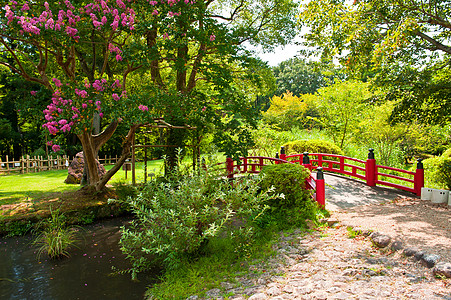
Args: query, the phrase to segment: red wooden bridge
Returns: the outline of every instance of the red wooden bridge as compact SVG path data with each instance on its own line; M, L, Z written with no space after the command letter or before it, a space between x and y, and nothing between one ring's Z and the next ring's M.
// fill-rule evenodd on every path
M424 185L424 171L421 159L418 159L415 172L405 170L376 164L373 148L369 150L368 159L364 160L334 154L314 153L307 153L286 155L284 147L281 147L280 156L276 153L276 158L257 156L242 157L237 161L227 158L225 164L225 169L227 173L227 177L231 179L237 174L249 173L254 174L258 174L265 165L289 163L296 164L300 164L312 171L316 171L316 177L312 172L306 182L307 189L314 191L312 197L321 207L325 207L325 185L323 171L336 173L356 178L363 181L369 186L381 185L399 189L413 193L419 196L421 195L421 189Z

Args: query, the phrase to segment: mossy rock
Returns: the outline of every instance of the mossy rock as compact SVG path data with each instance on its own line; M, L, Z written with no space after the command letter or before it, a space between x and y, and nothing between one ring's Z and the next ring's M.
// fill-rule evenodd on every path
M313 139L315 140L298 140L289 142L283 145L285 148L286 154L293 154L298 153L300 154L305 152L312 153L323 153L332 154L343 155L344 153L338 146L331 142L323 140Z

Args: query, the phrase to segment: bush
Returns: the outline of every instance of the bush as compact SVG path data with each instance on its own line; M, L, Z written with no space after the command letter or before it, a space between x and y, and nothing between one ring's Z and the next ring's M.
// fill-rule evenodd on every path
M304 167L297 164L279 164L274 165L265 166L262 171L263 178L261 184L262 189L265 190L273 186L276 193L282 193L284 197L271 200L270 204L272 211L279 219L283 218L284 222L279 223L287 227L305 225L305 219L315 220L316 216L317 206L311 198L310 191L306 190L305 181L311 173Z
M325 153L332 154L343 155L343 152L338 146L331 142L323 140L299 140L295 141L289 142L283 145L287 154L300 153L308 152L311 153Z
M435 157L427 159L423 161L425 172L425 178L427 182L430 187L445 188L451 189L451 157L445 156L446 151L441 157Z
M254 221L259 218L268 207L266 203L273 197L268 192L258 193L259 187L257 181L250 179L240 179L235 181L232 189L228 182L217 180L205 174L191 176L185 176L177 178L168 178L166 182L152 182L135 199L131 198L121 201L129 204L136 217L129 228L123 228L120 243L123 251L132 262L132 278L136 278L137 273L148 269L155 265L161 265L167 269L177 269L185 261L201 255L210 238L215 237L228 226L233 216L234 223L241 224L240 228L253 225Z

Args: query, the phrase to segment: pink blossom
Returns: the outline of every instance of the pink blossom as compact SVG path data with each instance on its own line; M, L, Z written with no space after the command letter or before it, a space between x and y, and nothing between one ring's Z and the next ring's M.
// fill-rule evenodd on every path
M33 96L36 96L37 95L37 91L32 91L29 93Z
M112 94L112 98L116 101L120 100L120 98L118 94L114 93Z
M23 11L27 11L31 9L30 8L28 4L28 2L27 2L22 6L21 10Z
M53 78L52 80L54 83L56 87L61 87L62 85L61 81L56 78Z
M53 145L52 148L53 151L56 152L60 151L61 149L62 148L58 145Z
M67 124L67 120L63 119L62 119L58 121L58 124L63 125Z
M64 132L68 132L72 129L71 128L69 124L65 124L65 125L61 127L61 131Z
M53 144L53 142L51 141L49 141L45 144L48 146L52 146Z
M100 118L103 118L104 114L103 113L99 113Z
M216 38L216 36L212 34L210 37L210 41L214 41Z
M202 112L206 111L206 107L205 105L202 109Z
M85 103L83 103L82 106L83 109L86 109L87 108L87 104Z
M116 57L117 62L118 61L122 61L123 59L120 54L117 54Z
M139 105L138 108L142 111L148 111L148 107L144 105Z
M159 12L155 9L154 11L153 9L152 15L156 15L155 16L159 14Z

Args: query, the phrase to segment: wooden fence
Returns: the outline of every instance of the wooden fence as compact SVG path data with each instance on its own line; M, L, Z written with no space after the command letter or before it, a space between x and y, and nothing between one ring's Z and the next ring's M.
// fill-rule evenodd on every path
M28 156L22 156L19 161L9 160L8 155L4 161L0 157L0 174L5 173L10 174L11 172L20 173L40 172L43 171L54 170L67 169L69 166L72 160L71 158L65 155L64 156L50 157L36 156L32 157ZM105 158L98 158L99 162L104 165L117 163L118 157L108 156L103 157Z

